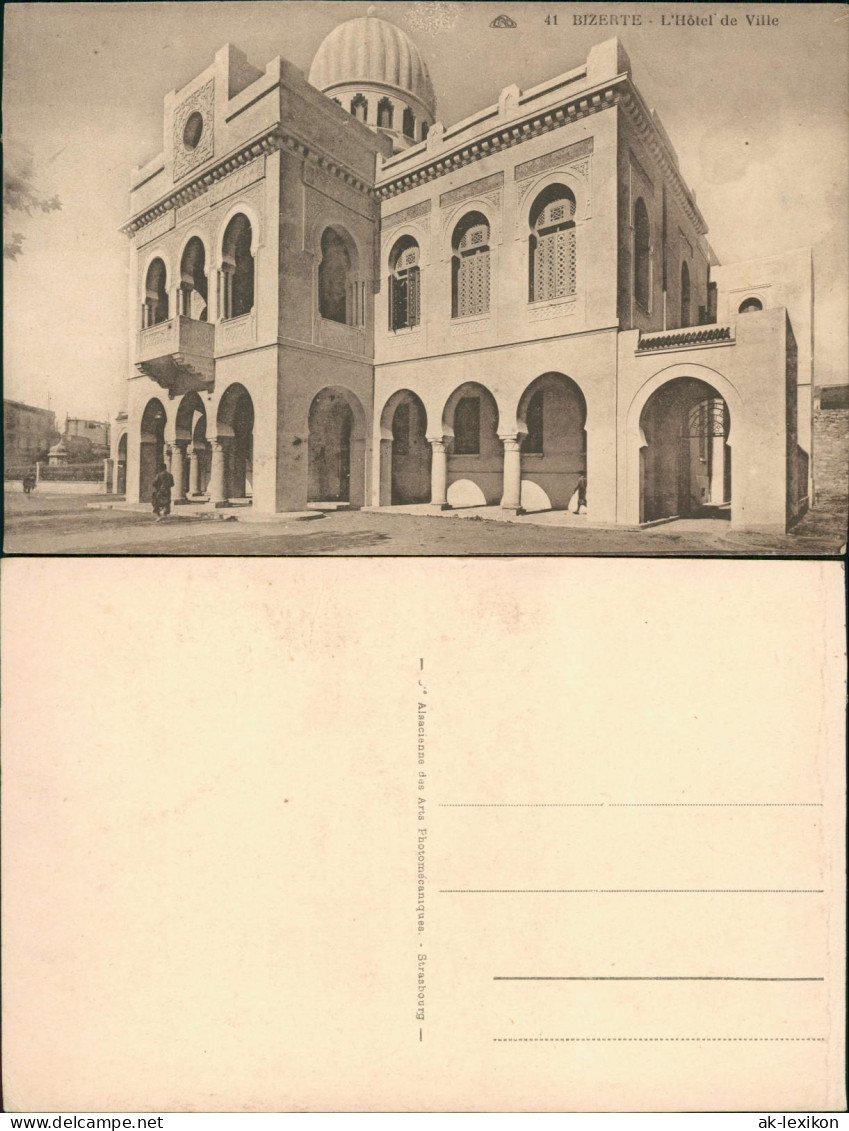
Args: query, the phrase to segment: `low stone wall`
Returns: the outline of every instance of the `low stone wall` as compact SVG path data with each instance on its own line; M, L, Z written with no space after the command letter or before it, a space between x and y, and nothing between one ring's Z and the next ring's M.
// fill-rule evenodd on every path
M40 481L33 492L33 496L66 494L81 495L90 495L107 494L106 485L102 482L62 482ZM3 487L6 492L21 494L23 491L22 482L6 480Z

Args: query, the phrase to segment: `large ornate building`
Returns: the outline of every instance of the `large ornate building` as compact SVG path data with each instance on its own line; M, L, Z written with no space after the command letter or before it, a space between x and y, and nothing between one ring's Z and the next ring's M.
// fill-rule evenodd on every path
M512 511L566 507L585 474L591 523L633 525L673 516L729 510L735 528L782 530L803 512L810 494L812 375L812 262L808 250L720 268L706 240L707 228L660 120L633 85L628 55L616 38L595 46L582 64L529 90L507 85L495 103L448 127L438 121L434 93L422 53L401 29L371 14L340 25L320 45L307 79L281 57L260 71L229 45L190 84L164 98L164 151L133 173L130 221L130 368L126 432L115 435L117 464L125 461L128 500L146 502L158 461L169 462L179 497L218 506L242 501L264 514L330 503L387 507L427 502L437 508L489 504Z

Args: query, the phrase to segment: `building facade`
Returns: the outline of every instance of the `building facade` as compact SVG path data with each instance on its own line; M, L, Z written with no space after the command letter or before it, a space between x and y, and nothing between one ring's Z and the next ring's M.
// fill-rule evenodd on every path
M510 512L567 507L585 478L590 523L637 525L680 515L727 513L737 529L783 530L802 514L812 493L812 270L809 250L720 268L707 241L707 225L682 177L671 141L633 84L629 59L616 38L595 46L582 65L528 91L507 85L495 104L448 128L438 121L434 90L421 52L401 29L371 15L339 25L319 47L308 79L279 57L260 72L230 45L192 83L164 99L164 151L132 174L130 375L126 431L116 429L116 466L123 443L128 501L146 502L157 464L169 463L179 497L218 506L245 501L261 512L301 510L311 505L499 506Z
M3 405L4 429L4 463L7 468L15 468L31 465L37 461L46 459L48 450L57 437L55 414L53 411L32 406L4 398Z

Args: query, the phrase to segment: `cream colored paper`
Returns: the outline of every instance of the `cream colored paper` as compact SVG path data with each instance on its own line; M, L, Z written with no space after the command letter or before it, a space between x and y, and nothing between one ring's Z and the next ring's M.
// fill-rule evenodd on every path
M7 560L4 564L3 990L7 1111L527 1110L831 1110L843 1105L843 620L841 567L831 562L173 560Z

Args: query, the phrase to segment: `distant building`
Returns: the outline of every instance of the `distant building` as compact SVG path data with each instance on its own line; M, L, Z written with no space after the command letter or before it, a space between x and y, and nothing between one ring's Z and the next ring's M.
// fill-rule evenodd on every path
M46 459L49 448L57 437L55 415L53 411L24 404L16 401L4 399L3 405L4 425L4 463L7 468L30 464Z
M50 464L74 463L95 463L110 456L110 422L66 417L65 426L60 442L50 451Z
M313 503L456 506L499 505L507 512L566 507L585 478L590 521L624 525L723 511L737 530L783 530L803 513L812 494L812 260L809 248L720 268L706 238L708 229L665 130L634 84L628 55L616 38L596 45L575 68L527 91L507 84L496 102L449 126L436 120L436 98L422 53L401 28L371 15L340 24L320 45L308 77L278 57L263 72L229 44L185 87L164 97L163 151L133 173L129 221L132 306L126 456L127 499L147 501L158 464L170 465L177 502L189 496L214 506L248 498L259 512L299 510Z
M108 421L98 421L66 417L64 434L65 438L73 437L87 439L95 446L101 448L109 448L110 442L110 425Z

